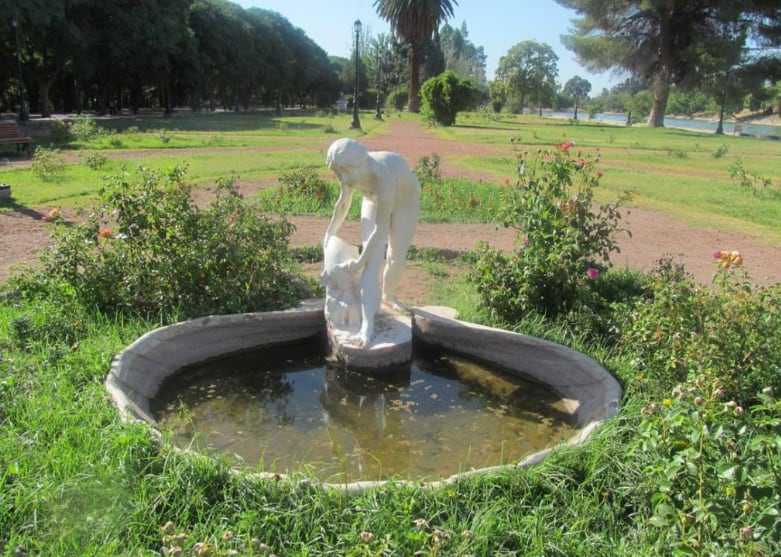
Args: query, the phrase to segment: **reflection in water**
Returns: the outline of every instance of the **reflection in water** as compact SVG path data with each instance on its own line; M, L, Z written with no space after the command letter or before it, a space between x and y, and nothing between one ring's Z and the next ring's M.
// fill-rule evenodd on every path
M326 481L345 482L396 477L405 479L442 478L460 471L518 461L524 456L558 442L572 433L572 416L567 413L562 401L546 388L449 355L426 353L418 355L410 370L379 378L326 366L320 347L313 343L264 350L211 362L183 372L166 386L156 402L155 414L163 428L169 428L180 446L210 447L237 456L245 463L265 471L285 473L302 471Z

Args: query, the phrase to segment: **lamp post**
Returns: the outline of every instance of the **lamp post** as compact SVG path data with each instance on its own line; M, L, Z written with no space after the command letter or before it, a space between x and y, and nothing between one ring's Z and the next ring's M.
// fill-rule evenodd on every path
M353 118L351 126L351 129L360 129L361 127L358 112L359 74L359 42L361 27L362 25L360 20L356 20L354 23L355 39L355 83L353 103Z
M378 46L377 59L377 89L376 112L374 118L377 120L382 120L381 99L382 73L382 65L381 52Z
M22 76L22 70L20 50L20 43L18 22L15 16L11 21L15 33L16 51L19 85L19 103L20 101L19 118L19 122L25 122L30 118L24 100L25 94Z

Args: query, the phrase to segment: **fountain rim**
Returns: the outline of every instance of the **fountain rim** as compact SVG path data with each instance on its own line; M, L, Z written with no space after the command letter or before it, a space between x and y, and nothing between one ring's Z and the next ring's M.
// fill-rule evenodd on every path
M150 410L150 402L157 394L164 381L189 365L245 351L322 337L326 330L322 299L312 299L291 310L207 316L160 327L147 332L116 355L104 384L122 418L147 424L155 437L163 437ZM501 367L505 371L541 382L561 396L576 419L577 434L561 444L570 446L583 443L606 420L617 413L622 391L618 381L594 359L565 346L539 338L458 320L454 309L438 306L412 307L412 339ZM390 483L418 485L434 488L444 487L467 477L538 464L556 448L552 447L530 454L518 462L460 472L439 480L371 480L341 483L321 482L307 478L299 481L348 492L358 492ZM293 478L285 474L266 472L260 473L234 469L236 473L260 479Z

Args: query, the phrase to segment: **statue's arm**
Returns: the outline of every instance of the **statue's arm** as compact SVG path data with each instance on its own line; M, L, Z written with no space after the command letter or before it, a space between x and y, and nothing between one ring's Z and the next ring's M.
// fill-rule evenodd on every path
M327 228L323 242L324 248L327 244L328 240L332 235L336 234L343 223L349 210L352 200L353 188L343 185L342 186L340 195L335 205L332 217Z

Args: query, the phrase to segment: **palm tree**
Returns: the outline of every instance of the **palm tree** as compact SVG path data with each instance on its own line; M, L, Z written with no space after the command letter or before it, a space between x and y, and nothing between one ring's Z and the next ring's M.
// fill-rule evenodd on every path
M375 0L373 4L379 16L390 23L393 33L410 43L409 58L409 77L408 108L409 112L419 112L419 103L421 49L423 41L431 38L434 32L445 19L453 16L453 6L459 4L454 0Z

